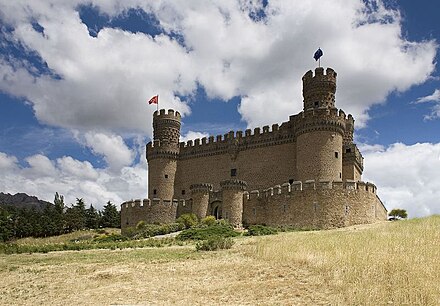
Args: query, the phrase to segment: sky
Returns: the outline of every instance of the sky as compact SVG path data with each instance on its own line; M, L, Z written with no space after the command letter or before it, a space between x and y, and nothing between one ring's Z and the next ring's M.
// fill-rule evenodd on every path
M302 75L317 66L312 54L320 47L324 52L320 65L333 68L338 74L336 106L353 115L356 121L355 139L365 158L363 180L374 182L387 209L405 208L411 218L440 214L440 75L437 63L439 59L440 25L437 14L440 4L436 1L387 0L381 1L345 0L220 0L216 1L128 0L0 0L0 191L11 193L24 192L52 202L55 192L65 195L66 205L80 198L100 209L108 201L119 204L126 200L147 197L148 168L145 158L145 144L152 138L152 117L155 107L146 102L159 93L159 108L176 109L183 115L181 141L288 121L289 116L302 110Z

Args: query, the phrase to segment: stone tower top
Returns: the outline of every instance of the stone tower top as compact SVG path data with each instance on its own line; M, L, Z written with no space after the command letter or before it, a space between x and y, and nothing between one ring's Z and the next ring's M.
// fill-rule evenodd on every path
M177 147L179 142L181 121L181 116L179 112L169 109L167 113L165 109L161 109L158 113L156 110L153 115L153 137L155 141L159 141L160 145L168 145Z
M315 76L311 70L310 70L302 77L303 83L304 110L316 108L335 108L336 77L337 73L333 69L329 68L326 69L326 73L324 74L324 67L319 67L315 69Z

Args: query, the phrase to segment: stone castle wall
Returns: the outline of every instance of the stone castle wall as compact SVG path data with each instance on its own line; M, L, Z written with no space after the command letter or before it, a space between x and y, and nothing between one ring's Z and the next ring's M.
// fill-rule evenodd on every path
M247 225L258 224L264 224L274 226L284 225L299 228L311 228L322 229L369 223L386 220L387 213L385 208L376 194L376 188L373 184L361 182L347 181L321 182L308 181L304 182L294 182L292 185L288 184L280 185L261 191L256 190L245 194L244 203L243 223Z
M144 221L147 223L171 223L175 221L177 212L178 200L164 200L155 198L153 199L140 199L124 202L121 206L121 229L124 230L128 227L135 227L140 221Z

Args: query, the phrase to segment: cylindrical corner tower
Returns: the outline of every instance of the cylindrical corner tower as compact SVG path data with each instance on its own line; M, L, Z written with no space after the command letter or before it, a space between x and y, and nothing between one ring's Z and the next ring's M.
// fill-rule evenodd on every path
M190 186L192 201L193 201L192 208L192 212L197 215L199 219L205 218L207 213L209 202L209 194L213 187L211 184L203 183L201 184L193 184Z
M297 161L296 174L296 179L301 181L310 180L317 180L333 181L342 179L342 148L346 118L344 113L335 109L336 72L328 67L324 75L324 69L320 67L315 69L315 75L309 70L303 77L304 110L299 120L296 128L297 144L297 148L296 157Z
M247 185L246 182L239 180L227 180L220 182L220 184L222 191L222 201L223 211L222 211L224 219L228 220L235 228L242 228L243 206L243 195Z
M159 113L156 110L153 115L153 142L147 143L148 177L148 196L150 199L157 198L164 200L168 200L172 201L174 193L174 184L177 165L177 160L179 152L179 143L181 120L180 113L170 109L167 113L163 108Z

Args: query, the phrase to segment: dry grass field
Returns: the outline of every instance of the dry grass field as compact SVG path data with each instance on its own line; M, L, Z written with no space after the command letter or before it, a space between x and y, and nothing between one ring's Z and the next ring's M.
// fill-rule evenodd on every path
M344 229L310 232L293 232L261 237L238 237L233 249L214 252L196 252L193 245L138 249L73 251L33 254L0 255L0 305L108 305L113 304L166 305L356 305L440 305L440 215L428 218L351 227Z

